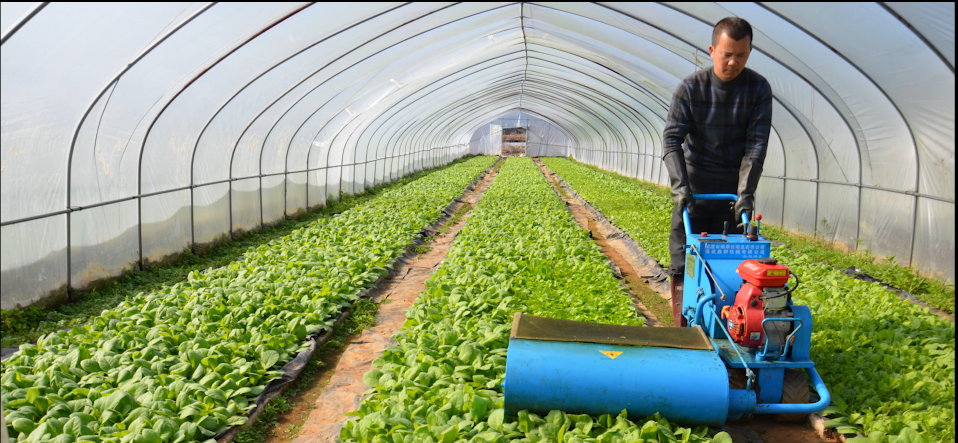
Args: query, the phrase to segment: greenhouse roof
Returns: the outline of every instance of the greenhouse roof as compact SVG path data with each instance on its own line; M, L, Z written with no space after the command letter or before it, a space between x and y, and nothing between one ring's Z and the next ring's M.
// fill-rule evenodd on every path
M127 269L130 263L159 261L186 248L266 225L334 199L470 153L497 154L495 143L483 143L498 127L523 126L543 145L541 155L566 155L620 173L659 183L668 181L661 159L664 121L674 89L686 76L712 65L708 49L714 24L728 15L748 19L755 31L749 66L769 80L774 92L772 137L757 200L766 220L867 250L953 281L955 246L955 40L954 3L754 3L2 3L1 149L3 308L31 301L67 286L79 288Z

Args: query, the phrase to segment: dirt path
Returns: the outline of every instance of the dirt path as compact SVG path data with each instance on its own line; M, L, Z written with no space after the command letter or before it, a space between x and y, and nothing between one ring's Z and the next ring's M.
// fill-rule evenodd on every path
M341 428L345 421L344 414L358 409L362 399L362 393L368 389L363 382L363 375L372 368L372 361L381 356L385 348L396 343L391 337L399 332L405 320L405 311L411 307L420 292L425 289L425 282L433 270L441 265L460 229L464 227L471 210L498 173L499 164L472 190L463 195L452 218L435 234L435 239L427 244L428 251L403 262L397 262L395 277L389 279L371 294L373 301L380 304L375 325L356 337L352 337L344 351L329 363L333 370L306 391L315 391L299 407L309 413L298 436L293 439L294 443L335 442L339 437ZM289 442L290 436L282 438L278 429L277 435L264 441L270 443Z

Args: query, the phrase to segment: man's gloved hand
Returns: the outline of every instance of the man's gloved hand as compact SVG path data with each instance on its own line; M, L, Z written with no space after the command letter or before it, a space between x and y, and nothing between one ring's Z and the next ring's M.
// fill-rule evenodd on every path
M682 207L686 207L691 217L694 214L695 200L690 191L688 191L676 197L673 191L673 203Z
M754 161L748 157L744 157L742 161L739 173L739 181L737 190L738 198L734 205L734 216L739 228L743 229L743 233L747 233L746 228L741 222L741 216L742 212L746 212L750 221L754 212L754 196L756 188L762 172L762 165Z
M669 173L673 203L679 207L686 206L690 214L693 214L694 203L695 203L689 184L687 169L684 157L682 151L673 151L664 157L663 160Z
M741 221L741 214L745 212L750 222L753 218L754 210L754 196L748 195L744 196L740 195L733 207L733 211L738 228L742 228L744 233L746 228Z

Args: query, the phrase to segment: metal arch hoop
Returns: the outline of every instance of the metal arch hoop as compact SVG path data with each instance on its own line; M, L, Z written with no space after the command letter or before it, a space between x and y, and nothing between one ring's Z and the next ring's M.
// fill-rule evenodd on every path
M4 44L11 37L21 28L47 6L51 2L41 2L32 10L22 17L18 23L14 26L5 34L0 39L0 45Z
M920 32L905 19L887 5L887 2L877 2L879 6L885 9L890 14L899 20L936 54L942 62L944 64L951 70L952 74L955 74L955 66L949 62L945 56Z
M843 54L816 35L796 23L790 19L781 15L764 4L757 4L803 32L833 52L856 70L872 84L886 99L896 111L907 129L914 149L916 171L915 190L919 191L921 170L921 159L918 151L916 138L913 130L907 119L895 101L891 99L886 90L876 81L855 63L849 59ZM953 74L955 73L954 66L948 63L942 54L921 34L883 2L877 3L891 14L897 18L919 38L948 66ZM918 199L916 195L913 216L911 247L909 258L909 266L912 262L917 228ZM859 185L858 205L858 222L856 228L856 238L860 237L862 188ZM863 186L862 172L863 166L860 146L857 151L859 164L858 184Z
M76 125L67 155L66 182L66 210L71 211L72 189L72 162L77 140L84 123L96 104L110 88L118 84L119 79L135 65L159 45L203 13L211 8L216 3L208 3L183 20L148 46L138 54L106 84L88 106ZM68 299L72 300L72 245L71 212L67 212L66 219L67 279L67 287ZM142 209L138 209L138 216L137 223L139 246L138 253L138 263L141 268L143 264L141 216ZM138 181L137 195L142 194L142 189ZM138 198L138 206L141 205L142 198ZM34 13L39 12L39 7ZM138 167L138 175L141 175Z
M310 2L295 9L280 17L250 36L241 43L235 46L212 63L182 86L164 105L151 122L145 134L138 157L137 170L138 177L137 182L138 195L142 193L142 166L148 138L160 117L178 97L201 77L232 54L264 33L305 9L314 3ZM139 245L139 265L143 266L142 203L143 198L138 198L137 220ZM191 172L190 197L190 210L192 219L194 211L194 190L195 186L192 182L192 175L193 165L191 160L190 168ZM195 234L191 219L191 237Z
M642 131L644 138L647 130L650 141L652 138L652 130L648 127L650 123L644 114L640 112L635 108L621 100L603 93L597 92L608 100L614 101L627 110L633 115L634 119L630 119L638 124ZM595 76L568 65L559 65L568 69L576 71L585 76L598 80ZM627 96L631 96L612 84L602 82L607 86L618 91ZM562 57L533 50L533 52L566 60ZM645 104L640 101L636 100L641 105L654 114L654 112ZM555 62L543 59L539 59L546 62L555 64ZM637 146L641 147L641 143L637 143ZM633 136L638 139L634 133ZM639 154L638 150L635 154ZM580 84L579 85L584 87L584 85ZM589 68L589 66L584 67Z
M397 106L417 94L436 84L477 66L503 57L507 57L523 51L515 51L505 54L487 59L456 71L440 78L412 92L383 110L372 120L363 129L357 136L355 132L350 134L346 144L355 136L357 142L362 139L373 123L379 120ZM523 59L520 57L498 62L495 64L487 66L451 80L411 101L391 115L395 115L421 99L428 97L432 93L484 71L509 63ZM368 159L368 155L364 155L364 158ZM367 147L366 154L370 151Z

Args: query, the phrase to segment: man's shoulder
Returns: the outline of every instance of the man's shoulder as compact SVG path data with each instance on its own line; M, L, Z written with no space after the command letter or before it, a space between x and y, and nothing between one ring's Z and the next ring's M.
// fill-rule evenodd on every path
M702 69L695 72L686 77L683 81L683 83L688 84L710 84L711 82L709 72L713 67L708 67L703 69Z
M753 70L747 67L745 67L741 75L747 76L745 78L746 82L757 87L770 87L769 83L765 77Z

